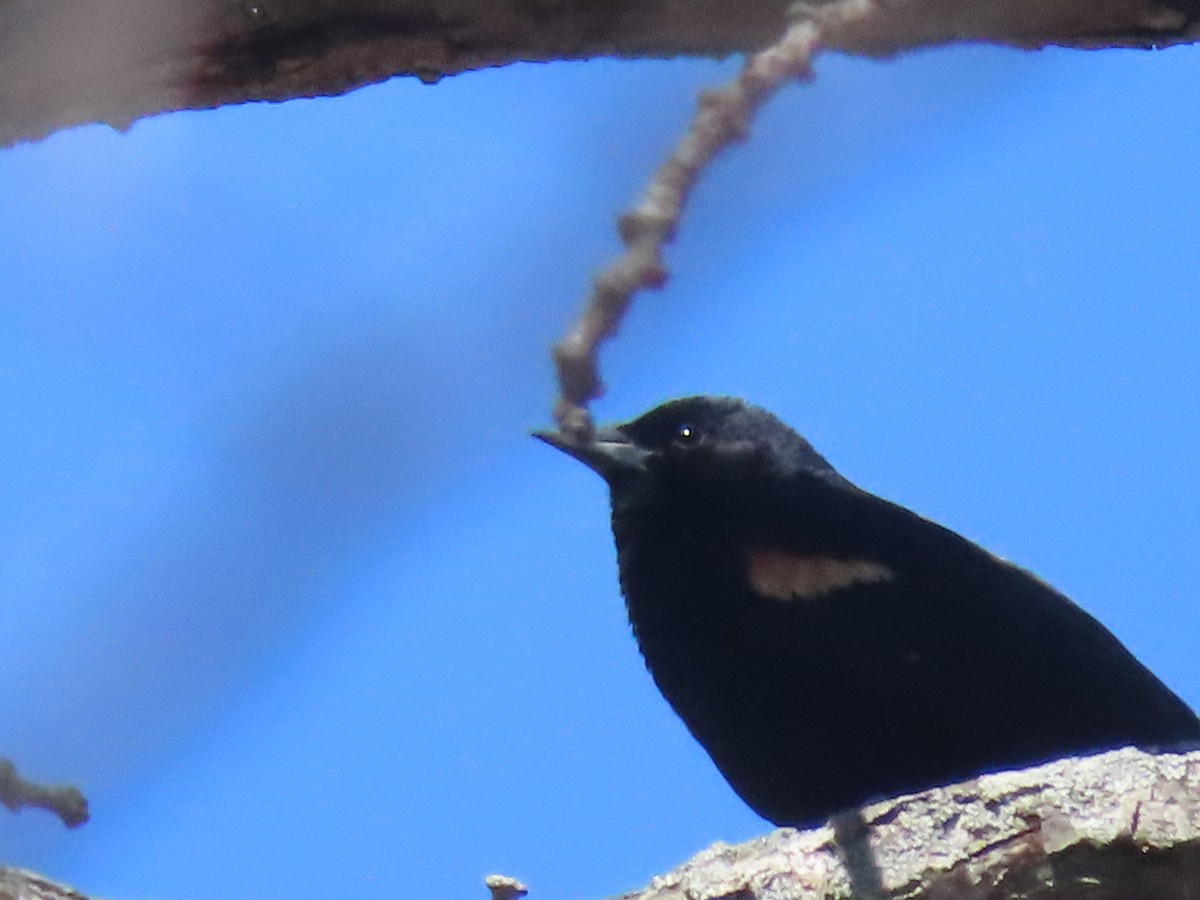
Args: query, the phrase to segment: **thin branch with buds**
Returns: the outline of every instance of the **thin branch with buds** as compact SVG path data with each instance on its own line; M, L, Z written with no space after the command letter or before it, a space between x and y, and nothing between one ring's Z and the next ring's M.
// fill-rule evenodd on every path
M619 231L626 250L596 277L583 312L568 334L552 348L561 392L553 413L561 431L581 440L590 435L593 425L587 405L604 393L598 365L599 345L615 334L637 291L663 287L668 277L662 258L663 246L675 237L686 201L708 165L723 149L745 138L754 115L784 85L794 79L810 80L812 61L828 34L840 27L856 24L872 15L875 0L842 0L821 6L797 5L796 19L776 44L749 57L738 76L726 87L701 93L698 110L682 140L650 180L639 203L619 219Z

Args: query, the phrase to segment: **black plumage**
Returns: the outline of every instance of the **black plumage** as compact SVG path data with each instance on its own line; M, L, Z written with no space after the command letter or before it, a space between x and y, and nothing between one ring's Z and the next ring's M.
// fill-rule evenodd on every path
M598 430L587 442L547 433L538 436L595 469L610 485L621 582L636 640L660 690L739 795L762 816L778 825L808 825L865 802L962 780L975 775L1129 745L1160 751L1200 746L1200 719L1100 623L1046 583L941 526L858 488L839 475L804 439L766 411L732 398L697 397L669 402L620 427Z

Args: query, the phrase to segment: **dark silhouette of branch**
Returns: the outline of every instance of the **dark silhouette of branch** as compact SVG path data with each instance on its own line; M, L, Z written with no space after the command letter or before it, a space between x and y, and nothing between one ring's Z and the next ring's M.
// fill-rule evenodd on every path
M67 828L77 827L87 822L89 817L87 800L78 789L70 785L42 785L26 780L19 775L14 764L6 759L0 759L0 801L13 813L27 807L34 807L47 810L58 816Z
M232 103L337 94L399 74L431 82L458 72L520 61L620 57L716 56L753 52L774 41L787 26L791 0L454 0L171 0L0 0L0 147L80 123L105 122L122 129L141 117L168 110L207 108ZM831 47L849 52L881 56L948 41L984 41L1031 48L1053 43L1077 47L1158 46L1195 40L1200 0L885 0L870 21L843 31ZM809 0L815 10L831 0Z

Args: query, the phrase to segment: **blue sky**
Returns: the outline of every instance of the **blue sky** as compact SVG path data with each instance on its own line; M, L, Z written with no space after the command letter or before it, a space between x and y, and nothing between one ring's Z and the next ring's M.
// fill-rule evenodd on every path
M597 62L520 66L465 75L431 87L400 79L340 98L167 115L137 123L127 135L89 126L0 153L0 592L7 625L0 633L0 749L33 776L77 781L91 797L95 821L73 833L36 811L0 819L0 861L34 868L111 898L287 897L406 884L433 898L481 897L488 871L521 876L541 898L597 897L635 887L716 839L745 840L769 827L742 806L655 692L624 622L601 482L526 436L546 423L553 390L547 347L578 309L589 276L617 249L613 221L684 126L697 88L722 81L736 63ZM1200 299L1195 277L1200 187L1193 173L1200 50L1026 53L973 46L922 53L887 62L823 58L815 85L787 89L701 185L668 261L675 275L665 291L642 298L603 360L611 393L596 407L600 419L626 418L672 395L740 393L788 419L848 476L1035 570L1100 617L1193 706L1200 704L1198 427Z

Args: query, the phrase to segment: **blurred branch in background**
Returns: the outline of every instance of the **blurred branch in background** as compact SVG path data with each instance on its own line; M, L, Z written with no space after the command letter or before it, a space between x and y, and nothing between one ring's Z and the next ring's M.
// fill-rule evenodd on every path
M9 760L0 758L0 801L11 811L15 813L27 807L41 808L56 814L68 828L78 827L88 821L89 816L87 800L78 789L70 785L42 785L26 780L19 775L14 764Z

